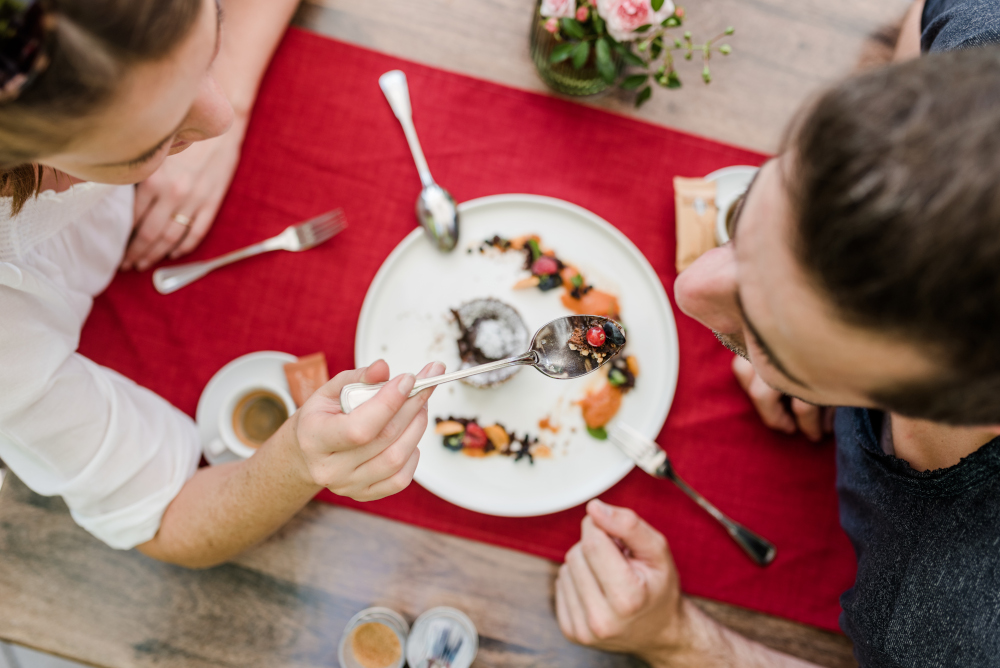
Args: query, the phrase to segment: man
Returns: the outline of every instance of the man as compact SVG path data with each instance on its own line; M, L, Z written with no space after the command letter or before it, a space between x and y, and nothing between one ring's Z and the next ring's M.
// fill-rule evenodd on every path
M816 435L821 423L815 405L855 406L837 411L836 429L841 522L856 548L859 568L855 586L842 596L842 625L863 668L915 666L996 667L1000 659L1000 348L995 344L1000 327L1000 49L993 47L936 54L858 76L830 90L795 124L782 154L762 167L738 214L732 243L705 254L676 280L677 307L706 325L748 364L737 371L765 419L784 393L797 398L792 423ZM555 587L559 625L571 640L609 650L636 653L656 667L803 666L812 665L758 645L714 623L683 597L665 539L630 510L590 503L580 542L569 551ZM923 49L933 51L997 41L1000 24L977 12L997 3L929 1L922 13ZM908 34L902 33L898 55L905 58Z

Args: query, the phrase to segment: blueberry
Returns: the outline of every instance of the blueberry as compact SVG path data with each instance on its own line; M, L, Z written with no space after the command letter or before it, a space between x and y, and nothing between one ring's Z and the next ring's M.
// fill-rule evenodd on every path
M552 274L541 277L538 287L541 291L546 291L554 289L562 285L562 280L559 274Z
M607 340L613 344L619 346L624 345L626 341L624 335L618 327L613 322L605 322L603 327Z

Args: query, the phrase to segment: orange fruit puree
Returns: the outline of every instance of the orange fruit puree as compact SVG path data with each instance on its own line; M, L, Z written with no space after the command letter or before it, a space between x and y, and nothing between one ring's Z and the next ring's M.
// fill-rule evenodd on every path
M585 397L576 403L581 406L582 412L586 424L590 429L601 427L610 421L619 410L622 398L622 394L619 389L609 384L605 384L596 390L590 390Z

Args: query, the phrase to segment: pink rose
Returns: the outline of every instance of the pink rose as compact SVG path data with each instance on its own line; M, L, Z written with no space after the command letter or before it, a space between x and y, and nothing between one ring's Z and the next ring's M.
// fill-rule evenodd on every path
M553 17L546 20L544 26L545 30L551 33L551 34L555 34L559 30L559 26L558 19Z
M640 37L642 33L636 33L635 29L644 25L657 25L674 14L674 3L670 0L665 0L659 11L653 11L649 0L597 0L597 12L606 22L608 33L616 40L620 42L626 42L634 40Z
M540 9L540 14L545 17L566 18L570 18L574 16L576 9L576 0L543 0Z
M583 22L587 20L589 13L589 8L585 5L578 8L576 12L576 20L579 22Z

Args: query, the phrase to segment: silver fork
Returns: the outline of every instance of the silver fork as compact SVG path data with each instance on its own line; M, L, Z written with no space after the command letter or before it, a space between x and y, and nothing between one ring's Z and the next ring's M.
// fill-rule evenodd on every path
M312 219L287 228L277 236L239 250L209 260L156 269L153 274L153 282L156 290L162 294L169 294L199 279L215 269L252 256L271 251L282 250L297 252L310 249L328 240L347 227L342 210L338 209L324 213Z
M776 554L776 547L767 540L726 516L697 492L690 487L677 475L668 458L666 452L655 443L627 425L619 424L611 427L608 431L610 440L642 469L654 477L671 480L694 501L723 525L729 534L758 565L765 566L772 562Z

